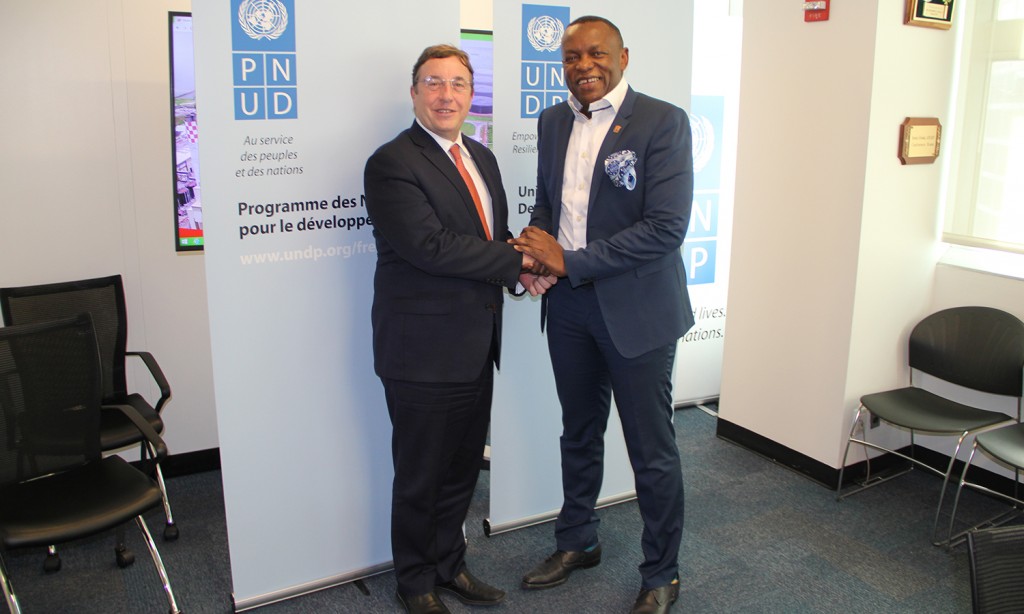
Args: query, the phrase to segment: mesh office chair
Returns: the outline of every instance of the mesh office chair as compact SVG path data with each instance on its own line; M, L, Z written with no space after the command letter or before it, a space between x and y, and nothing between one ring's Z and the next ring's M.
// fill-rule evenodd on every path
M919 371L959 386L983 392L1017 398L1019 422L1024 374L1024 323L1014 316L994 308L973 306L947 309L928 316L915 326L909 340L910 386L863 396L850 431L837 486L837 498L841 499L904 473L872 478L869 455L866 462L867 473L859 488L843 493L843 478L851 443L893 454L910 462L910 468L919 467L943 477L933 528L933 541L937 546L946 542L935 539L945 493L962 444L967 436L1012 420L1008 415L962 404L914 386L914 370ZM947 468L944 472L914 458L914 432L957 438ZM887 423L910 431L910 456L866 440L865 414L870 414Z
M1020 474L1024 466L1024 425L1018 423L977 434L970 454L959 479L953 505L947 542L951 544L959 543L961 537L969 531L984 527L1001 525L1019 515L1024 508L1024 495L1021 491ZM976 524L968 529L954 535L956 515L964 485L1000 498L1011 503L1011 508L1000 514ZM967 474L979 449L999 462L1014 469L1015 477L1013 495L1008 495L978 483L968 482Z
M127 351L127 319L123 283L120 275L99 278L11 288L0 288L0 310L5 326L42 322L68 317L85 312L92 316L102 359L102 395L105 408L102 413L101 446L103 451L117 450L131 445L140 444L142 458L152 457L153 451L131 422L119 410L105 406L129 405L145 418L157 433L162 433L164 428L160 413L171 394L169 385L155 358L149 352ZM127 391L126 360L128 356L140 358L158 387L161 394L154 407L140 394ZM156 478L162 492L166 523L163 536L167 541L178 538L178 528L174 522L160 466L155 464ZM60 569L60 558L51 547L44 567L49 571Z
M155 481L116 455L102 457L100 440L101 409L99 352L90 316L82 313L76 317L43 323L0 328L0 548L9 549L55 544L94 535L135 519L159 574L172 614L179 612L162 561L141 514L159 505L164 497ZM164 443L150 425L128 405L117 406L146 437L160 458L167 453ZM9 573L0 555L0 586L11 613L21 612ZM126 566L134 560L121 541L115 549L119 566Z
M973 610L974 614L1018 614L1024 611L1024 526L1016 525L968 532L968 544Z

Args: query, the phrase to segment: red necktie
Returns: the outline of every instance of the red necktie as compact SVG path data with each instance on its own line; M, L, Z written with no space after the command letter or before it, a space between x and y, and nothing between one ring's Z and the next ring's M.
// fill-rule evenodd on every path
M484 212L481 199L475 185L462 160L459 144L453 144L450 150L454 159L457 168L460 174L467 186L474 202L479 217L484 229L487 240L491 240L491 233Z

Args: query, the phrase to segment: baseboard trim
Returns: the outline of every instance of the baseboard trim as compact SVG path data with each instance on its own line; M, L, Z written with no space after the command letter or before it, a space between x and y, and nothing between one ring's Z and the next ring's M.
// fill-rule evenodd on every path
M754 452L779 465L792 470L823 485L834 489L838 478L837 470L761 435L719 417L717 421L716 434L719 438Z
M832 490L836 489L840 470L829 466L747 429L719 418L717 422L716 434L719 438L749 450L781 466L792 470ZM1015 484L1013 479L973 465L967 475L968 480L1008 496L1014 496ZM896 451L912 457L944 473L949 465L950 457L927 448L909 445ZM887 453L871 459L872 474L881 474L902 468L910 464L900 457ZM844 486L862 478L867 472L866 460L846 466L843 476ZM954 464L953 479L958 479L962 472L965 461L959 460Z
M168 455L160 464L164 478L170 478L221 469L219 448L212 448L184 453ZM141 461L133 461L132 464L138 466Z

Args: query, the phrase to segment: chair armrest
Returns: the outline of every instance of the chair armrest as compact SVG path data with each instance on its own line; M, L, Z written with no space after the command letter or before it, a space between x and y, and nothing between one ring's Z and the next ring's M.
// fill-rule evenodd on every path
M157 362L150 352L142 351L127 351L125 356L137 356L141 358L160 389L160 397L154 408L159 414L163 405L170 398L171 392L169 384Z
M151 425L130 405L118 404L116 405L104 405L103 408L114 408L120 410L125 416L129 418L143 435L150 443L152 448L155 452L157 460L161 460L165 458L167 454L167 447L164 441Z

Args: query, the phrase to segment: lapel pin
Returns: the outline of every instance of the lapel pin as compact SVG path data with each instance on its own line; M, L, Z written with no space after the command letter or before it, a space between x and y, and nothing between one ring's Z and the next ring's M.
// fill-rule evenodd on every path
M621 130L621 125L615 125L613 129L613 133L618 134Z

